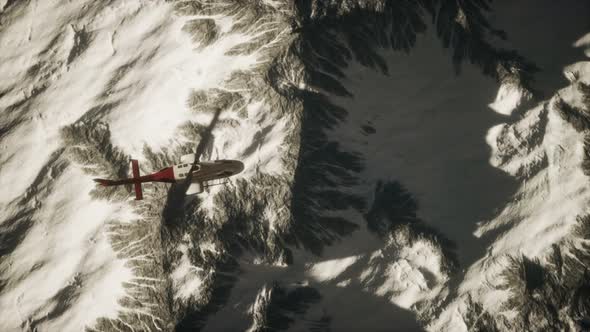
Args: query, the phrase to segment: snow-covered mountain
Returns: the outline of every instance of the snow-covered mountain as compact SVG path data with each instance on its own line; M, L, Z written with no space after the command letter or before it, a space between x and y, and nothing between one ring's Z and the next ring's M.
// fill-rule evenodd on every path
M552 1L424 0L230 0L152 1L144 0L76 1L0 0L0 331L524 331L578 331L590 329L590 65L590 3L583 0ZM95 188L92 177L129 177L129 158L139 159L142 174L157 170L198 149L202 159L239 159L245 163L244 172L198 196L185 197L183 185L145 184L144 201L136 201L127 187Z

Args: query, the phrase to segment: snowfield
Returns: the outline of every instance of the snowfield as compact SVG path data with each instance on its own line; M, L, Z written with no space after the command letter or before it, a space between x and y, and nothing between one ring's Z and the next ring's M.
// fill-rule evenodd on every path
M6 1L0 2L0 331L304 331L365 331L582 330L590 327L587 266L590 262L590 114L590 4L580 0L557 4L550 1L409 1L403 5L385 1L236 1L214 0L190 1ZM181 155L197 152L202 160L239 159L246 165L242 173L198 196L186 196L182 184L145 184L143 201L134 201L129 188L96 188L91 179L129 177L129 158L139 159L142 175L178 162Z

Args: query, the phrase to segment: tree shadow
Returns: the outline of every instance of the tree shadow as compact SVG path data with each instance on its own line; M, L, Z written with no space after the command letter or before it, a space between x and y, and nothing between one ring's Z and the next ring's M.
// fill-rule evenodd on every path
M296 5L298 16L293 25L300 38L291 49L302 60L310 85L319 89L280 91L285 94L294 95L303 102L300 149L293 184L291 205L293 224L289 239L319 255L325 246L358 229L357 225L342 216L323 218L321 214L351 208L361 212L366 208L372 187L378 180L397 180L410 191L419 207L417 217L433 227L428 233L439 231L449 239L446 247L452 247L452 242L459 242L458 259L460 264L468 265L478 259L485 251L486 244L473 235L478 223L492 218L516 190L517 184L514 179L489 164L491 150L485 139L490 128L509 119L493 112L486 106L494 100L500 82L510 82L528 89L537 67L515 51L496 47L489 42L506 38L506 33L491 26L484 14L490 7L482 3L465 6L455 3L432 6L388 4L378 8L370 6L347 7L342 0L313 7L308 0ZM457 19L458 11L465 16L465 23ZM432 16L433 24L427 24L426 16ZM463 61L470 61L470 65L460 66ZM434 32L422 34L429 28ZM394 53L386 50L406 51Z
M352 284L346 287L339 287L332 283L325 283L317 284L311 283L310 286L316 288L319 292L323 300L319 305L322 309L323 314L329 316L331 319L330 329L334 331L415 331L425 331L418 322L414 313L409 310L400 307L388 301L385 297L377 296L366 291L359 285Z
M227 302L235 305L223 307L219 312L208 319L203 329L209 331L245 330L252 325L251 306L264 288L270 284L286 287L289 291L271 296L264 310L268 325L263 331L278 331L288 328L296 330L347 331L423 331L414 313L391 302L385 297L379 296L362 288L360 284L353 283L346 287L338 287L335 281L323 282L308 281L303 264L296 264L286 268L266 265L252 265L242 261L240 265L242 270L232 289Z
M427 34L419 39L410 56L386 51L382 53L389 69L389 74L385 75L355 64L347 69L344 85L355 96L351 98L333 98L338 105L346 105L350 113L347 123L333 131L332 139L337 140L348 149L361 152L369 169L360 175L366 177L367 187L381 179L394 179L402 184L411 194L417 205L417 217L456 244L459 264L466 267L483 256L490 241L475 237L474 233L480 223L494 218L505 204L511 201L518 187L516 179L490 164L491 149L486 140L487 133L493 126L512 121L509 117L493 112L488 106L496 96L498 84L483 75L473 66L465 66L458 77L448 62L448 52L438 46L434 36ZM370 135L363 135L361 125L368 121L374 124L376 132Z

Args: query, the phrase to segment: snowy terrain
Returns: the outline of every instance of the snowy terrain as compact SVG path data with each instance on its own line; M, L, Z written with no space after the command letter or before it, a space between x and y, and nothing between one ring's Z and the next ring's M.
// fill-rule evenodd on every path
M590 2L573 0L558 4L548 0L459 1L421 0L403 2L347 0L169 1L118 0L106 1L31 1L0 0L0 331L305 331L428 331L590 330L590 142ZM95 188L93 177L129 177L129 158L139 159L142 175L172 164L199 147L202 159L240 159L246 168L225 186L215 187L198 196L185 197L182 185L146 184L143 201L134 201L129 188Z

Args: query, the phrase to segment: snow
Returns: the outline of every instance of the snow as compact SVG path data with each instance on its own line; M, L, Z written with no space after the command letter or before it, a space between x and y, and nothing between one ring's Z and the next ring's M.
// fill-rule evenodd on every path
M201 90L217 87L235 71L248 69L256 63L256 57L252 55L241 56L226 56L226 52L235 46L248 40L247 36L238 35L225 37L218 42L200 51L192 49L189 36L176 40L168 35L164 35L159 39L149 44L158 48L158 55L141 67L133 71L139 77L130 77L131 85L136 82L151 82L147 86L140 85L137 92L132 93L138 97L131 99L128 103L121 105L111 119L113 131L113 139L116 144L123 146L134 145L135 150L139 150L142 142L130 143L128 137L137 137L143 139L153 136L167 138L171 137L178 126L192 118L186 106L186 101L191 90ZM177 33L184 22L176 19L170 23L170 33ZM148 141L148 145L157 147L165 143L165 138L160 142L152 140ZM175 51L171 52L159 51L164 47ZM143 126L134 126L139 120ZM168 13L162 13L164 18Z
M258 172L262 172L275 175L283 173L286 170L281 157L285 151L283 145L285 136L289 129L287 117L279 118L272 115L273 112L270 107L262 102L258 102L246 105L247 119L241 121L239 129L222 136L219 145L227 145L231 142L231 147L225 154L228 156L237 156L241 155L240 160L244 161L245 169L242 176L246 177L250 177ZM254 151L250 150L254 147Z
M581 166L584 156L584 133L579 133L568 123L561 118L553 107L553 99L547 103L547 111L543 112L545 108L542 104L526 112L521 120L491 130L495 133L487 138L493 143L492 163L510 174L523 177L514 200L505 206L496 217L480 225L474 234L478 237L492 236L496 239L488 248L485 256L469 268L460 289L461 294L477 292L482 302L488 310L497 310L508 293L481 289L482 282L496 280L506 264L505 255L535 257L542 258L550 246L568 236L578 216L587 214L590 201L590 192L588 186L588 177L584 175ZM581 97L575 86L570 86L559 91L559 95L568 103L573 103ZM533 136L538 135L540 129L544 134L543 139L535 146ZM546 160L546 165L538 171L534 171L536 164Z
M587 34L583 36L574 43L574 47L583 48L584 48L584 52L586 55L586 56L590 57L590 33Z
M265 46L246 55L229 51L271 29L272 23L253 27L244 33L232 31L238 17L200 16L213 19L219 30L218 38L209 45L195 45L182 29L186 21L196 17L179 17L173 11L172 5L163 1L138 1L87 2L65 2L42 1L13 5L17 8L2 17L0 65L0 105L2 109L23 101L25 106L18 107L0 120L3 127L12 122L18 124L1 138L0 152L0 208L5 211L0 223L19 212L18 199L23 196L36 178L45 176L43 168L54 152L63 147L59 130L84 118L106 122L110 127L112 144L126 154L141 160L145 144L155 151L174 146L181 139L177 128L189 121L209 125L212 114L193 110L186 104L190 93L213 88L227 90L226 83L235 72L247 73L263 62ZM135 223L142 217L124 201L119 204L92 200L87 193L95 186L89 175L81 173L82 164L70 163L63 175L49 181L31 201L41 201L40 209L35 211L33 225L19 245L1 262L2 279L8 282L0 296L0 307L8 308L0 324L0 330L15 330L31 323L41 330L78 331L93 325L97 317L116 318L119 312L129 313L134 309L120 307L119 300L128 295L122 284L139 285L141 277L135 276L130 263L117 257L108 240L112 231L108 222ZM249 90L258 87L244 87L240 92L246 100L245 111L231 108L222 110L219 125L214 128L213 159L243 159L247 170L239 177L250 177L259 172L281 175L285 168L281 157L288 119L275 116L265 100L250 100ZM203 280L200 270L191 264L187 254L187 244L177 248L182 254L179 265L173 267L171 276L176 297L182 300L199 297ZM63 289L73 294L72 299L54 298ZM124 248L138 248L143 238L124 244ZM214 244L201 244L202 249L217 252ZM211 205L215 188L202 205ZM37 65L38 73L29 71Z
M576 62L580 57L580 51L568 47L572 40L578 39L581 28L579 20L568 20L575 12L588 11L588 5L581 2L571 1L565 6L561 5L557 8L545 1L532 3L528 1L518 2L498 2L495 18L499 21L494 23L500 26L509 22L521 22L510 15L526 13L526 17L518 16L525 21L507 28L511 47L518 45L524 55L539 64L543 70L537 77L535 86L545 91L549 99L530 109L525 110L518 118L509 119L504 123L493 126L487 131L486 140L491 149L490 164L518 180L518 186L511 200L492 218L479 223L473 235L481 239L492 238L485 255L469 267L459 287L459 295L427 329L434 331L443 330L468 331L462 316L470 310L464 300L467 295L482 304L484 309L493 314L503 311L502 304L509 294L505 291L493 290L501 281L500 275L507 265L507 255L516 256L523 255L543 259L551 245L569 236L572 225L576 222L576 216L588 214L588 179L582 171L584 133L577 133L573 127L562 119L553 107L557 95L573 106L581 107L580 96L575 86L563 87L569 84L563 77L573 80L587 81L590 76L589 62ZM539 26L545 17L560 21L552 26L560 28L544 34ZM583 43L578 41L572 45L580 48ZM515 9L525 5L526 10ZM510 312L505 315L510 320Z
M576 74L579 75L579 80L586 83L590 83L590 62L586 61L582 61L571 64L564 68L564 72L578 73ZM569 100L576 106L580 107L580 102L575 100ZM565 93L566 93L572 90L566 90Z
M494 102L488 105L493 110L500 114L507 115L511 115L513 111L517 108L523 99L524 92L519 87L512 84L503 84L498 91L497 97Z
M439 42L431 33L418 38L416 46L409 55L393 52L381 53L387 61L390 74L386 76L357 64L350 65L345 71L347 78L342 82L355 98L332 98L335 103L349 110L349 116L344 124L331 132L331 139L338 142L344 150L361 152L364 157L365 168L359 176L364 182L357 192L372 193L378 180L399 180L412 194L419 203L418 214L420 218L440 231L449 238L462 246L457 252L462 264L468 264L476 260L486 245L473 236L478 222L493 216L495 209L502 207L510 198L517 188L517 181L502 171L489 164L489 147L485 139L489 129L504 122L507 115L493 112L488 105L498 94L498 86L492 79L482 76L478 68L467 64L463 66L461 75L455 76L448 52L440 47ZM361 129L361 125L370 125L377 131L373 134L365 134Z
M55 186L63 189L52 194L43 202L43 206L33 217L34 225L22 242L11 255L0 264L3 276L8 278L5 290L0 295L0 305L3 309L3 318L0 322L0 330L11 331L21 328L34 321L38 321L38 330L81 331L99 317L115 317L120 307L117 300L126 293L122 283L132 278L132 271L125 266L126 262L117 258L116 254L112 249L107 235L109 228L108 222L115 216L125 215L123 206L92 200L88 194L92 186L85 175L75 168L69 168L65 174L55 181ZM67 310L53 319L45 318L68 304L77 310ZM69 287L75 287L71 298L60 298L58 293Z
M317 280L324 282L335 278L341 274L360 258L357 256L344 257L346 258L328 260L314 264L309 270L309 275Z
M390 263L386 273L386 280L377 289L376 295L389 295L391 301L403 308L409 309L415 304L438 293L443 282L447 280L441 269L440 254L433 248L431 244L422 239L404 247L398 254L398 260Z
M345 70L344 86L353 94L353 98L331 98L349 111L348 121L330 134L345 150L362 152L366 168L359 177L365 181L356 191L370 193L377 180L399 180L419 202L419 217L456 243L460 264L466 268L465 275L459 274L459 297L430 328L434 330L466 330L461 316L468 308L461 307L461 296L468 294L491 310L498 309L506 294L491 291L483 286L490 280L496 280L505 265L499 258L507 254L541 257L550 246L567 236L578 215L588 213L588 180L580 168L583 157L583 133L577 133L571 125L562 120L549 102L525 111L518 109L530 95L511 83L499 86L479 74L477 69L467 64L463 64L461 76L453 76L448 54L429 35L419 38L410 55L384 52L391 75L385 76L354 63ZM377 288L377 295L398 294L391 301L407 309L421 299L430 298L444 287L445 277L441 276L430 294L423 288L425 281L415 270L407 269L407 261L400 260L383 270L367 268L361 276L370 279L378 275L386 278ZM538 86L554 94L556 71L563 86L567 85L559 69L541 74ZM569 103L579 107L579 96L575 96L574 86L559 90L560 96ZM578 63L566 68L584 80L588 67L584 64ZM372 126L376 132L369 135L360 130L362 125ZM550 61L566 62L571 52ZM577 23L573 22L563 27L569 34ZM549 61L552 55L542 54L541 61ZM426 262L423 266L436 266L436 262ZM440 255L435 251L428 257Z
M171 274L171 277L174 285L175 293L175 297L180 299L199 298L202 282L203 284L202 277L199 273L203 270L192 265L188 257L188 249L187 245L181 244L178 249L181 253L180 263L176 266Z
M169 144L176 135L178 126L190 120L207 122L211 119L190 111L185 101L192 90L220 87L232 72L251 69L257 63L259 54L227 55L226 51L254 37L228 31L233 21L220 17L220 23L228 34L209 47L197 51L181 28L187 18L179 18L172 11L172 6L161 1L115 1L107 4L84 1L62 3L41 1L18 5L18 9L3 17L3 27L0 36L0 75L4 78L0 83L0 107L4 108L24 100L27 107L17 108L1 119L3 126L16 119L17 127L2 136L0 159L0 184L4 188L0 194L0 206L4 212L1 222L19 213L18 201L37 177L48 177L41 172L53 153L62 147L60 129L84 117L107 122L110 126L112 143L127 154L141 158L144 143L156 150ZM100 317L116 318L119 311L129 312L118 301L127 294L122 283L135 284L139 283L127 261L118 258L109 241L110 229L109 222L132 223L141 217L124 202L120 204L92 200L88 194L94 186L90 176L81 172L81 165L70 164L64 173L54 179L50 176L48 183L33 201L41 200L33 215L33 225L19 245L1 263L2 278L8 282L0 295L0 307L5 308L0 330L11 331L33 324L40 330L80 331ZM182 263L173 274L178 297L198 296L201 279L195 274L184 252ZM37 64L39 74L29 74L27 70ZM37 18L43 12L43 21Z
M0 100L1 107L6 107L17 101L23 101L30 97L33 91L40 88L47 82L57 81L66 71L65 63L72 41L71 28L66 26L64 34L61 27L56 27L52 22L64 22L80 8L72 4L63 6L58 10L49 2L41 2L24 10L23 16L18 19L8 18L9 24L5 24L0 35L0 47L3 51L0 55L0 76L4 78L0 83L0 91L12 88L16 83L20 88ZM11 117L24 117L28 120L1 139L3 152L0 156L0 169L3 174L19 174L19 176L0 176L0 185L3 189L0 198L0 207L16 198L31 183L41 167L58 145L58 130L63 121L73 121L86 111L84 107L75 107L56 110L51 108L52 102L46 99L42 101L34 101L27 115L21 110L11 112ZM40 63L40 72L46 75L44 79L26 74L27 70L36 63ZM47 53L43 51L55 36L57 43ZM45 20L34 20L37 11L46 13Z
M548 244L556 242L569 232L570 228L575 222L578 215L583 214L590 201L590 192L587 187L588 178L583 173L581 166L584 156L584 134L576 132L574 128L560 117L552 108L547 115L546 133L541 147L531 150L534 157L515 155L515 160L509 162L509 172L516 167L512 164L527 163L531 160L547 159L548 167L531 177L527 177L517 193L515 202L511 203L493 220L480 226L475 234L480 237L504 225L512 225L510 231L501 236L491 247L491 253L495 256L508 253L521 251L528 256L537 257L547 248ZM508 135L497 137L508 151L517 151L527 139L526 133L520 132L518 141ZM535 112L530 112L529 116L541 120ZM510 130L505 132L511 134Z
M234 305L224 307L209 318L205 330L247 329L249 325L248 314L256 304L255 300L263 287L276 281L282 286L295 285L312 287L321 293L322 300L318 303L313 304L305 315L304 322L317 319L326 312L331 318L331 327L336 330L359 329L368 326L378 329L388 329L393 323L409 330L417 330L415 317L407 309L425 299L431 299L439 293L441 286L447 278L441 269L440 253L428 241L419 240L409 243L407 235L402 232L384 241L377 238L362 225L360 230L345 238L337 244L327 247L320 258L302 250L293 249L294 263L288 266L272 266L248 262L245 257L240 260L240 276L233 288L228 302ZM352 211L343 211L356 222L362 223L361 216ZM298 320L290 329L295 331L308 328Z
M535 77L534 87L549 96L567 84L560 72L566 66L580 60L584 51L574 47L574 43L582 36L588 33L588 18L590 14L590 2L582 0L568 0L560 3L549 0L523 0L519 1L499 0L493 2L490 14L490 24L507 32L509 38L505 43L496 42L499 46L516 50L522 55L536 64L541 70Z
M0 292L0 330L82 331L99 317L115 318L123 310L119 302L126 294L125 284L138 280L128 261L118 258L109 241L110 222L133 223L142 217L125 202L111 203L90 199L91 179L75 164L69 164L63 175L41 174L53 153L62 147L60 129L84 117L108 122L114 146L141 160L144 144L156 150L176 144L178 127L188 121L209 124L212 115L193 111L185 104L190 92L214 88L227 89L226 83L234 72L249 73L264 60L265 46L248 54L236 55L228 51L264 32L259 25L244 33L232 31L236 17L198 16L215 20L221 36L209 46L195 45L181 29L188 18L175 16L169 3L137 0L105 3L88 1L14 3L9 15L4 15L0 41L0 110L24 102L0 120L2 128L12 121L18 124L0 140L0 224L20 212L19 199L30 198L32 225L20 244L0 262L1 279L7 283ZM353 189L370 199L377 180L399 180L419 200L419 217L457 243L461 264L466 270L463 280L458 280L460 296L472 295L489 310L498 310L506 294L481 287L503 270L505 254L542 257L547 248L567 235L578 214L588 213L588 180L580 168L583 156L583 136L560 118L553 108L554 99L527 110L519 109L528 95L512 83L500 86L480 74L480 70L466 64L460 77L454 76L449 54L431 34L425 35L409 55L383 51L391 72L388 77L354 63L345 70L348 78L342 81L355 98L332 98L350 111L348 120L329 134L346 150L363 152L366 168L359 177L364 181ZM404 233L382 240L369 233L359 212L343 211L362 227L355 233L325 250L321 258L295 249L295 264L288 266L267 266L258 261L241 261L242 272L226 306L208 321L207 329L248 327L247 315L262 287L277 279L286 284L309 285L321 291L322 301L312 306L306 320L330 311L333 330L373 327L416 329L414 312L422 313L423 304L448 291L440 250L427 240L410 241ZM492 24L503 27L525 13L527 23L509 27L509 48L527 45L523 53L544 68L537 85L550 95L565 85L562 68L569 79L590 80L590 63L577 61L582 51L589 55L590 34L579 36L580 20L562 20L551 29L543 28L557 9L566 17L588 8L585 3L570 1L571 7L543 0L515 2L504 0L494 4L498 14L492 14ZM293 119L273 111L270 100L251 100L250 86L240 90L246 101L245 109L224 109L214 131L212 159L242 159L247 169L235 178L249 179L261 172L283 177L289 167L282 158L291 147L285 146L285 134L293 130ZM204 272L190 263L187 243L177 246L182 256L170 275L177 300L200 297ZM469 309L460 298L446 309L430 329L467 330L461 314ZM578 107L580 98L572 86L559 91L561 97ZM28 190L38 176L49 179L39 194ZM200 205L203 210L213 210L213 188ZM200 243L198 248L219 254L214 243ZM374 127L377 133L368 136L359 129L364 124ZM273 231L276 211L264 211ZM305 87L293 74L294 86ZM264 0L269 5L280 6L280 1ZM140 245L140 239L127 245Z

